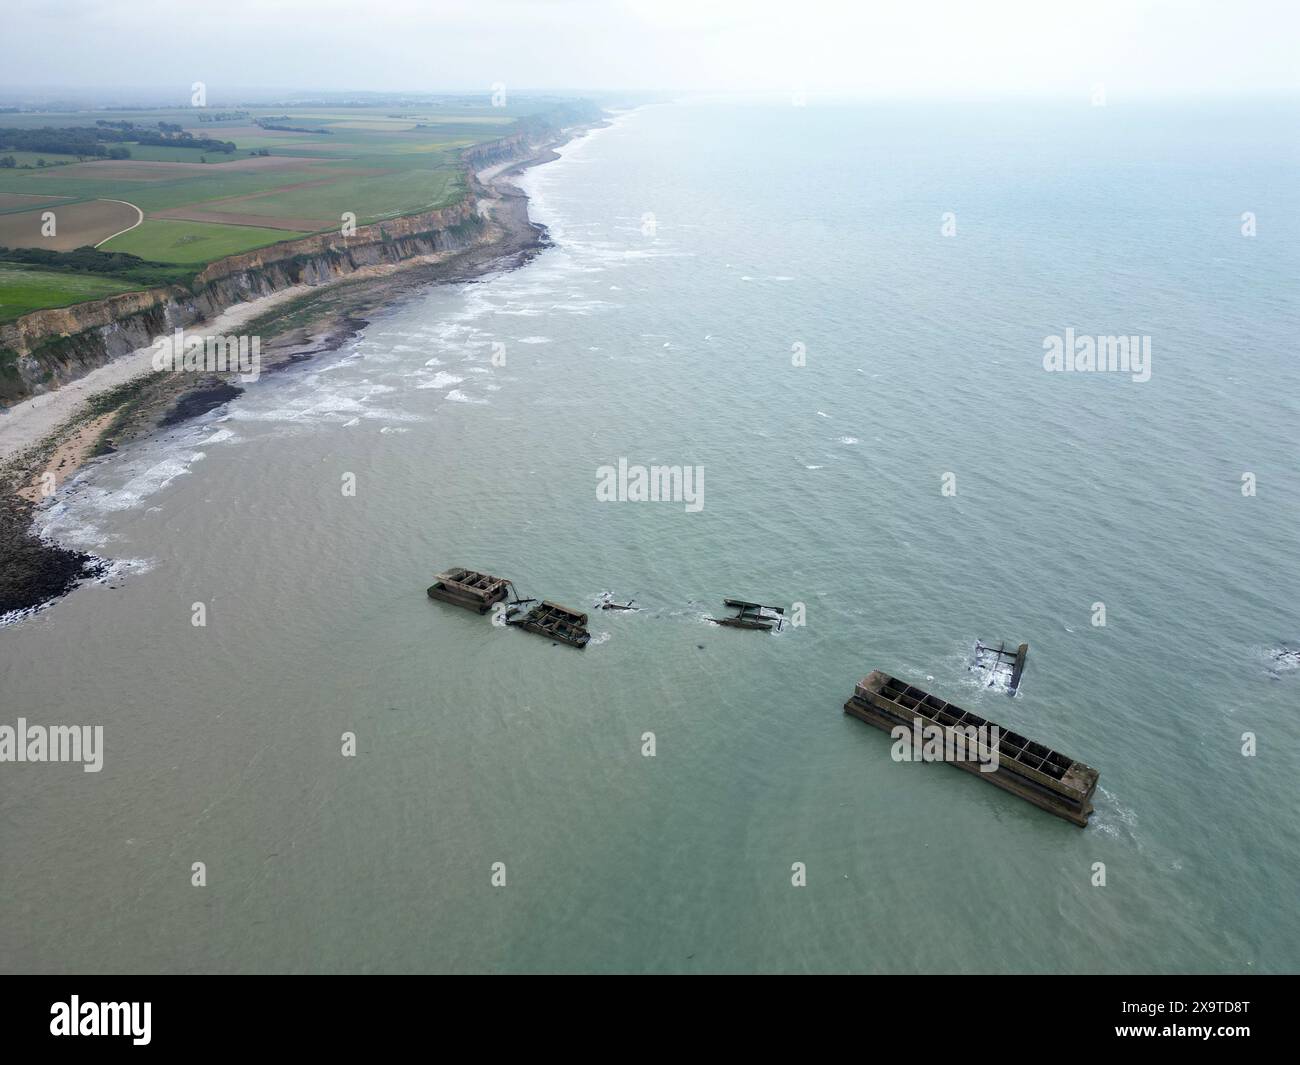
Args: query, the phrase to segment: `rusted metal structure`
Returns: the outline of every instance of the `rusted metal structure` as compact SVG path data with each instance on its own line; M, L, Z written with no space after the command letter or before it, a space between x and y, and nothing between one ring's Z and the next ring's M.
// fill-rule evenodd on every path
M462 568L457 567L436 575L434 583L426 590L429 597L474 610L481 614L487 613L496 603L506 601L513 588L509 580Z
M734 599L724 599L724 604L737 610L734 616L723 618L709 618L713 623L724 626L751 629L770 630L774 627L780 632L784 618L784 609L779 607L769 607L756 603Z
M1092 799L1099 775L1097 770L880 671L876 669L856 685L854 693L843 707L846 713L888 732L899 726L912 730L937 725L945 734L974 727L979 735L991 741L993 728L998 728L996 769L984 773L978 760L954 760L949 763L975 773L989 782L1081 827L1086 825L1093 810ZM991 760L992 751L986 748L981 752Z
M591 637L586 628L588 618L585 613L580 613L547 601L540 601L520 617L521 610L513 609L506 613L506 623L579 648L585 648Z
M1005 641L996 648L976 641L974 657L971 667L972 671L982 672L989 678L989 686L994 686L1000 681L1005 682L1009 695L1014 696L1018 689L1024 669L1028 648L1028 643L1021 643L1014 652L1007 651Z

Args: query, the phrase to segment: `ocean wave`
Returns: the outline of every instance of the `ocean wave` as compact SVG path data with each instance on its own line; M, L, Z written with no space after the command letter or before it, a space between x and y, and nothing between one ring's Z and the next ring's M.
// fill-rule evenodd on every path
M1300 650L1286 645L1282 645L1277 647L1264 649L1256 649L1256 654L1264 658L1268 671L1275 675L1287 674L1300 671Z
M232 411L232 417L240 421L300 424L347 424L349 419L409 421L420 421L420 416L388 408L367 406L366 399L372 393L367 390L357 397L335 392L324 393L316 392L293 397L280 397L280 406L261 408L253 404L245 404Z
M465 381L463 377L445 371L441 371L435 374L433 378L416 386L420 389L440 389L459 384Z
M1141 848L1136 838L1136 831L1138 823L1136 812L1119 801L1118 797L1098 783L1096 794L1100 799L1095 806L1095 811L1091 820L1096 829L1103 834L1118 839L1128 839Z
M215 420L191 423L152 439L142 440L104 459L88 463L60 487L56 493L37 510L34 525L39 536L66 546L86 551L102 549L113 539L99 527L99 518L137 508L144 501L162 491L208 455L204 448L234 442L239 438L229 429L216 426ZM231 415L225 414L218 420L227 421Z
M115 488L92 483L84 477L94 469L89 467L70 482L71 491L61 498L57 495L47 514L43 534L62 543L77 540L76 529L68 526L69 518L76 526L81 515L88 511L106 514L135 508L140 502L165 488L176 479L188 473L194 463L206 458L206 451L180 449L160 459L156 453L128 464L125 468L130 474L125 482Z
M199 442L203 446L214 444L229 442L238 442L240 438L238 438L234 432L225 428L219 428L212 435Z

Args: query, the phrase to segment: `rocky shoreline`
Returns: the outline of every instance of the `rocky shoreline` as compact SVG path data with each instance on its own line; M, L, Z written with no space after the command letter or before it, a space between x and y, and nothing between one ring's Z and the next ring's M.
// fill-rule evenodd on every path
M38 442L0 463L0 625L20 620L104 571L105 561L41 538L33 528L40 502L88 460L167 427L210 412L242 393L237 374L147 372L90 396L73 415ZM516 159L476 161L496 163L482 171L482 182L471 173L476 199L488 227L485 238L463 249L440 255L420 255L401 262L363 268L352 274L265 299L268 308L243 322L241 331L261 337L261 373L267 373L340 347L368 323L365 316L431 284L461 282L522 265L550 244L545 227L529 219L527 196L508 179L529 167L558 158L555 148L603 123L569 128L562 136Z

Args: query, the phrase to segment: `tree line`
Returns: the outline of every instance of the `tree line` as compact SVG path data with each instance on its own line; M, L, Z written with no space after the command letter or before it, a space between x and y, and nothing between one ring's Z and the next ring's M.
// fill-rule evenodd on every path
M100 158L129 158L129 149L120 148L121 142L134 142L142 145L177 146L218 153L232 153L236 151L235 143L211 138L197 138L177 125L160 122L158 131L125 123L108 123L101 120L95 127L0 128L0 150L43 152Z

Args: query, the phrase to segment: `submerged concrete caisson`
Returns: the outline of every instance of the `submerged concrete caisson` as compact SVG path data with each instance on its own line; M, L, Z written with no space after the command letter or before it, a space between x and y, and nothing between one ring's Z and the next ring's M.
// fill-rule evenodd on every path
M723 626L770 631L774 626L779 632L784 622L784 608L766 606L752 602L728 598L723 603L737 611L734 616L722 618L708 618L712 623Z
M428 597L440 600L485 614L501 603L505 624L521 628L579 648L584 648L591 638L586 628L587 615L548 601L521 597L510 580L457 566L437 575L427 590Z
M509 580L461 567L457 567L436 575L434 582L427 590L427 596L486 614L496 603L507 601L511 587Z
M1099 777L1099 771L884 673L876 669L856 685L853 696L844 704L844 712L886 731L934 727L946 732L973 729L983 734L997 729L996 769L980 771L988 760L974 759L954 760L950 762L1052 813L1082 827L1086 826L1093 809L1091 800Z
M506 624L521 627L525 630L583 649L592 638L586 628L588 619L586 614L543 600L517 618L520 609L512 608L506 615Z

